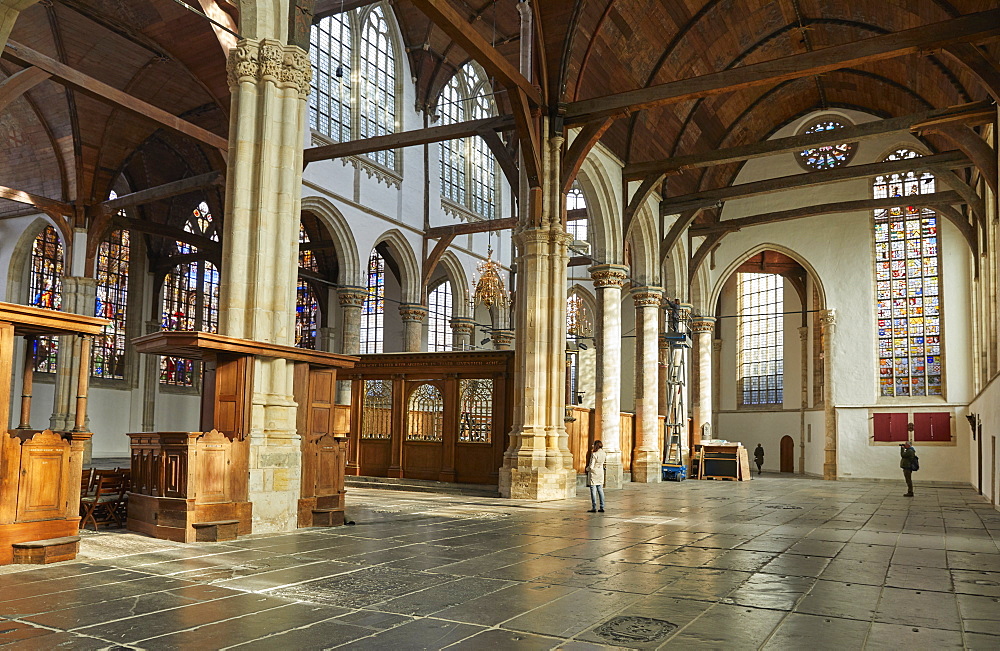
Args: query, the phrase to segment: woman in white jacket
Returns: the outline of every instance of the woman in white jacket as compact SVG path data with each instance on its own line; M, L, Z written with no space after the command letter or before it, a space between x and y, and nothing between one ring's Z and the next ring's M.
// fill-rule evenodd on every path
M604 496L603 486L605 479L605 469L606 453L603 449L603 444L599 439L593 443L586 467L587 483L590 489L592 504L592 509L589 510L590 513L599 512L604 512L605 501ZM598 506L598 497L599 499L599 509Z

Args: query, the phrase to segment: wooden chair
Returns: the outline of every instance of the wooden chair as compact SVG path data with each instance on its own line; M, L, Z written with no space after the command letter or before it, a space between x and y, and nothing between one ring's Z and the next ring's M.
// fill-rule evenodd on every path
M91 495L92 487L94 479L94 469L91 468L82 470L81 485L81 498Z
M81 528L86 527L88 522L92 523L96 532L101 525L116 523L119 527L124 526L125 518L123 517L125 496L128 489L128 481L124 474L111 471L98 471L97 487L94 494L81 498L81 509L82 513Z

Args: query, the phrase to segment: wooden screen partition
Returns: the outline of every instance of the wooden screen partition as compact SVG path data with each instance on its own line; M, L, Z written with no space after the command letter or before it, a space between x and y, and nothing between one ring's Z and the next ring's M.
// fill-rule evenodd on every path
M82 467L85 445L93 434L85 431L89 370L89 335L98 334L108 320L0 302L0 565L21 562L48 562L74 559L77 551ZM69 432L30 429L31 394L33 365L33 338L40 335L77 335L82 337L80 372L77 377L77 394L74 430ZM26 357L23 369L20 426L10 431L11 380L15 347L20 335L26 339ZM27 543L44 543L34 545L34 551L28 551Z
M355 368L343 376L352 380L351 433L348 449L347 474L420 479L462 483L497 484L513 416L512 385L513 351L466 351L439 353L404 353L361 356Z
M594 410L580 407L573 407L570 413L574 419L566 422L569 448L573 456L575 470L579 474L583 474L585 470L588 452L595 439L601 438L599 425L596 421ZM633 451L635 445L634 414L627 412L620 412L620 442L622 458L623 472L630 473L632 468Z
M133 491L130 495L129 528L158 537L185 542L227 539L252 532L252 505L249 501L250 448L247 438L253 395L253 367L256 358L284 359L295 365L294 388L302 450L301 498L295 519L298 526L343 523L343 440L347 433L336 429L338 421L333 403L337 367L352 367L356 358L199 332L160 332L133 340L138 352L169 355L202 360L205 368L201 410L201 432L187 433L166 432L130 434L132 445Z

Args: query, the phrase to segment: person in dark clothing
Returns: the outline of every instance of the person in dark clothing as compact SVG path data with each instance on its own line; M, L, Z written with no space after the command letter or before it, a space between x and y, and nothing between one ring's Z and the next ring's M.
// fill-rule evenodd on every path
M901 458L900 467L902 468L908 491L903 496L910 497L914 496L911 476L912 470L912 461L916 455L915 450L909 442L905 442L900 445L901 453Z
M758 476L760 476L762 472L762 468L764 461L764 450L762 444L758 443L758 444L754 451L754 460L756 465L758 469Z

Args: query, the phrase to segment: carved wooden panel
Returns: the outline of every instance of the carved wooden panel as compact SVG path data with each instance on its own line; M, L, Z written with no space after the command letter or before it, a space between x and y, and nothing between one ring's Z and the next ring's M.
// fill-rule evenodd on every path
M215 362L214 385L214 418L210 426L231 438L245 438L251 403L252 383L252 358L242 356L238 357L220 354Z
M67 509L68 476L70 444L57 434L47 430L36 434L22 444L20 478L18 492L17 521L34 521L64 517Z
M197 478L198 484L196 495L197 503L212 503L225 502L230 500L228 469L232 442L220 432L214 430L204 434L197 442Z

